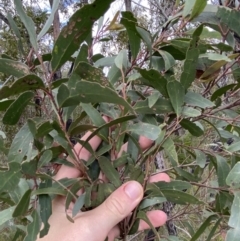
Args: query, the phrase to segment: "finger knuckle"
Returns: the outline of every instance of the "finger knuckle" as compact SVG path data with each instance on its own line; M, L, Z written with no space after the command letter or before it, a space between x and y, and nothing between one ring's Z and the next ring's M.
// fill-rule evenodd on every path
M119 202L121 201L113 197L111 197L107 200L106 205L106 206L110 213L111 212L113 215L124 216L125 212L125 209L123 203Z

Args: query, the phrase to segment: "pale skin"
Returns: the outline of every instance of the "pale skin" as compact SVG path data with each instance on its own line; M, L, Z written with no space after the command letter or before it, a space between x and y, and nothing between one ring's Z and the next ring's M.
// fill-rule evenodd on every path
M39 241L50 241L54 240L69 241L104 241L107 236L109 241L113 241L119 234L118 223L130 215L134 208L139 204L143 197L143 188L137 181L130 181L125 183L111 194L101 205L91 211L81 212L73 218L75 223L70 222L66 217L64 200L62 197L58 197L53 200L52 214L49 220L50 228L49 232L45 237L36 239ZM167 217L165 213L159 210L149 211L147 215L149 219L154 226L157 227L164 225L167 219ZM75 168L62 165L55 177L58 180L66 177L71 178L81 177L81 173ZM78 143L74 148L80 159L87 160L90 158L91 154ZM162 173L150 177L149 182L165 181L169 183L170 179L166 173ZM139 139L139 145L144 150L152 145L152 141L142 136ZM100 137L94 136L89 142L89 143L95 151L101 142ZM144 221L140 221L139 227L139 231L150 228ZM122 152L127 150L127 143L122 146L118 156L120 156ZM85 141L92 132L87 132L81 139ZM71 208L67 211L70 217L71 215Z

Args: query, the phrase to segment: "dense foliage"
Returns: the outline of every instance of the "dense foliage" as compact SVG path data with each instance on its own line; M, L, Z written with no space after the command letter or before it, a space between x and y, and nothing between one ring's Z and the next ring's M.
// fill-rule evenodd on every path
M21 34L27 34L31 49L24 48L22 54L11 56L2 53L0 60L0 75L2 84L0 91L0 108L3 125L16 126L28 108L36 114L27 118L8 146L5 140L8 133L0 132L0 149L5 158L1 163L0 182L0 198L5 207L0 213L0 228L4 227L14 221L15 239L22 236L26 240L35 240L39 232L41 236L46 235L49 229L48 219L51 214L51 200L54 195L66 195L66 209L72 200L75 201L73 216L80 210L88 210L101 204L111 192L128 180L137 180L145 187L144 199L134 212L132 217L124 228L127 234L135 234L140 218L148 222L146 211L153 208L159 208L167 201L177 204L171 218L184 232L178 237L163 237L167 240L196 240L201 237L205 240L217 240L238 241L240 234L240 168L239 157L240 145L239 110L240 68L238 42L240 31L239 21L240 13L238 9L208 4L206 0L186 0L182 6L180 1L176 1L172 14L160 30L153 33L144 28L132 12L120 12L109 22L104 22L103 16L114 0L95 0L92 4L86 5L75 12L63 28L53 47L51 52L44 52L40 47L40 41L50 29L59 1L55 1L52 12L45 24L37 35L34 21L26 13L20 1L14 0L18 18L8 17L13 33L17 36L17 46L22 42ZM110 53L94 54L94 45L103 42L111 43L112 31L127 36L124 46L129 45L129 49L121 49L116 56ZM75 165L85 174L83 179L63 179L59 181L54 180L55 170L59 164L71 165L61 153L73 157ZM72 139L83 144L92 154L92 158L87 162L77 159L73 150ZM149 184L145 181L150 175L159 172L166 172L173 178L171 183L162 183ZM153 145L143 153L137 141L140 134L154 141ZM103 139L103 143L95 153L87 142L97 134ZM128 140L128 151L116 160L110 160L120 148ZM79 138L88 129L94 132L84 143ZM56 80L55 73L61 69L68 71L63 78ZM164 168L157 164L156 157L160 152L164 160ZM101 170L110 182L104 183L98 179ZM78 198L77 191L83 187L86 194ZM16 20L21 21L25 31L20 32ZM108 124L102 119L102 114L112 118ZM152 228L158 241L162 233ZM96 192L96 199L91 199L91 192ZM45 225L41 231L41 221Z

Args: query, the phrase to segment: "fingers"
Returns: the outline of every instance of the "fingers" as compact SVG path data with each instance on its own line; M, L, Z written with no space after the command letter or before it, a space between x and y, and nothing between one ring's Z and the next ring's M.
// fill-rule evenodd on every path
M154 227L158 227L162 226L166 223L167 219L167 214L160 210L154 210L152 211L147 212L147 216L150 221ZM146 229L150 229L149 225L144 221L142 219L139 224L139 229L137 230L141 231Z
M131 181L124 184L111 194L105 201L105 202L91 212L90 214L94 216L95 222L99 224L99 229L107 235L113 227L114 227L121 221L130 214L133 209L138 205L143 197L143 188L137 181Z
M151 183L162 181L169 182L171 181L169 176L165 173L157 173L159 174L152 175L149 179L148 181Z

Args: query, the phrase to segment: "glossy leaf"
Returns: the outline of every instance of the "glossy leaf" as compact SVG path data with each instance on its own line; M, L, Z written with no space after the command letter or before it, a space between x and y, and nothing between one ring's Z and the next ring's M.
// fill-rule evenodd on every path
M189 21L190 20L191 20L201 14L202 10L203 11L207 4L207 0L196 0L191 13Z
M143 123L138 123L130 125L127 129L127 131L130 131L136 133L136 134L144 136L151 140L156 140L160 134L161 132L161 131L160 127L151 124L145 123L141 122Z
M168 182L170 183L162 181L154 183L154 185L155 185L161 190L170 189L175 190L179 190L181 191L186 190L190 188L191 188L191 184L189 182L177 180L172 180L174 181Z
M13 125L17 124L22 114L22 113L34 95L34 93L30 91L27 91L20 95L9 107L5 113L2 120L4 124Z
M119 187L121 184L121 182L118 171L115 169L110 161L110 160L103 156L102 157L98 157L100 158L98 159L100 167L102 171L113 185L116 187Z
M168 94L172 105L174 109L177 116L180 116L182 111L182 107L184 103L185 90L184 89L180 82L176 81L172 81L167 84L167 86Z
M187 130L194 136L199 137L204 134L203 130L193 122L192 122L187 119L183 119L180 123L180 124L183 128Z
M161 114L171 112L173 112L173 108L170 102L170 101L165 99L159 98L156 103L151 107L153 108L149 108L148 100L147 99L145 100L139 101L135 104L134 109L137 113L142 114Z
M206 108L210 108L215 106L215 104L207 99L203 97L200 94L192 92L187 92L186 96L185 97L185 102L190 105L199 107L204 109Z
M40 195L38 196L40 208L40 214L41 220L44 225L40 232L40 238L43 237L48 234L48 233L50 226L48 222L50 215L51 217L52 211L52 200L50 196L51 195L43 194L45 195ZM40 188L43 188L51 186L52 182L52 180L46 180L45 182L40 184Z
M30 72L28 66L20 62L4 58L0 58L0 72L1 72L8 75L12 75L19 78L29 74Z
M227 150L227 151L232 152L238 152L240 149L240 141L236 142L235 142L228 147Z
M57 96L57 100L59 107L61 107L65 100L69 97L70 93L70 92L68 88L65 84L61 84L61 85L58 90Z
M190 241L196 241L203 233L209 226L211 222L217 218L217 215L212 215L208 217L202 224L193 236Z
M167 199L167 200L177 204L183 205L192 204L199 204L202 202L198 200L198 198L191 195L187 193L177 190L171 191L173 190L169 190L165 189L167 190L161 190L161 191L163 194Z
M44 166L49 163L52 159L52 152L51 150L47 150L43 152L39 160L38 164L38 168L40 168Z
M80 62L88 62L88 46L86 44L82 44L79 52L74 63L74 69L78 66Z
M195 31L193 34L193 38L190 43L190 45L187 51L186 55L186 59L184 63L183 71L181 75L180 81L181 83L185 88L186 89L188 89L193 81L194 81L196 73L198 59L200 51L198 47L199 36L201 35L203 29L203 25L200 25Z
M0 174L1 179L0 186L0 193L3 192L9 192L14 190L18 184L22 175L21 172L21 167L19 163L15 162L10 162L8 165L8 170L4 171L1 171Z
M16 217L24 215L28 210L30 202L31 193L31 189L30 189L26 191L19 202L14 210L13 214L11 215L14 217Z
M15 81L12 85L8 86L3 86L5 87L0 88L0 99L8 98L8 97L22 93L26 91L40 89L44 87L44 85L42 81L38 76L31 74L32 75L27 75ZM11 70L13 72L12 67L9 67ZM1 67L1 62L0 64L0 69Z
M30 38L30 41L32 45L35 50L36 52L38 48L37 42L37 38L35 30L35 25L33 21L26 13L23 8L22 1L14 0L14 2L17 12L18 13L20 18L27 30Z
M239 180L240 172L240 164L239 162L235 164L235 165L229 173L226 179L226 184L230 186L235 189L236 188L240 188L240 178Z
M163 147L166 154L170 160L172 165L173 166L177 166L178 164L178 157L175 147L173 140L169 137L169 139L168 137L164 143L163 142Z
M227 232L226 241L230 241L231 240L236 241L239 239L240 231L240 218L239 214L240 210L240 192L238 191L236 192L234 192L234 200L232 204L231 211L231 215L228 224L232 229L231 229Z
M70 19L68 23L62 30L55 44L53 49L53 53L51 63L53 71L55 71L64 64L73 53L78 49L80 44L84 41L90 33L93 25L95 21L101 17L108 9L113 0L107 0L103 1L99 0L95 0L94 3L86 5L75 12Z
M13 207L10 207L0 211L0 226L1 226L5 223L12 219L12 213L14 212L15 206L11 206Z
M228 164L226 159L223 157L219 155L216 155L217 165L217 170L218 182L220 187L226 186L226 179L230 171L230 168Z
M114 60L114 62L117 67L118 68L123 71L127 69L127 65L128 61L127 56L127 51L125 50L121 50L118 54Z
M54 16L56 12L57 11L59 6L60 0L54 0L53 3L51 11L51 13L43 27L37 37L37 40L40 40L47 32L51 26L53 22L54 18Z
M85 103L89 103L89 102L93 103L104 102L118 104L123 106L127 109L131 111L132 111L132 107L121 97L113 90L107 87L104 87L97 83L93 83L86 81L80 81L77 85L77 89L78 95L73 96L68 98L62 105L62 107L73 106L71 105L76 105L81 102Z
M201 115L201 112L198 110L191 107L184 106L182 111L182 115L186 117L197 117Z
M122 12L122 17L120 23L123 24L126 29L129 40L130 47L133 59L135 59L137 56L139 52L140 46L140 37L136 29L137 24L137 20L133 15L131 12Z
M196 163L202 168L204 168L206 164L207 158L207 157L204 152L203 152L199 150L195 149L194 152L195 150L196 158Z
M12 104L14 100L2 100L4 101L0 101L0 111L6 111L8 107Z
M145 199L140 203L139 208L139 209L143 209L154 206L154 205L164 203L162 202L166 202L166 198L162 197L157 197L149 199Z
M136 68L139 73L140 73L142 77L149 81L149 84L152 86L162 94L163 96L168 97L167 86L167 81L164 77L164 76L159 73L160 72L153 69L148 70L144 69Z
M159 54L161 55L163 59L165 64L165 68L164 71L166 72L170 69L175 65L175 60L171 54L166 51L160 50L158 50Z
M35 209L32 213L31 218L32 216L32 221L29 225L28 223L27 229L27 233L24 239L24 241L32 241L37 239L37 236L40 230L41 226L40 219L38 214L36 210Z
M10 160L13 162L18 162L19 164L23 160L29 149L30 148L32 148L30 144L33 143L33 136L29 129L27 122L19 131L14 138L11 145L8 155L8 160Z
M138 218L146 222L150 227L156 236L156 240L160 241L160 237L158 232L157 232L155 228L152 224L145 212L141 211L140 210L137 214L137 217L135 218Z
M151 52L152 48L152 41L151 36L149 32L143 28L139 27L136 27L136 29L138 33L141 37L142 39L146 44L149 51Z
M84 193L80 195L75 202L72 210L72 217L76 216L83 206L84 205L85 197L86 194Z

